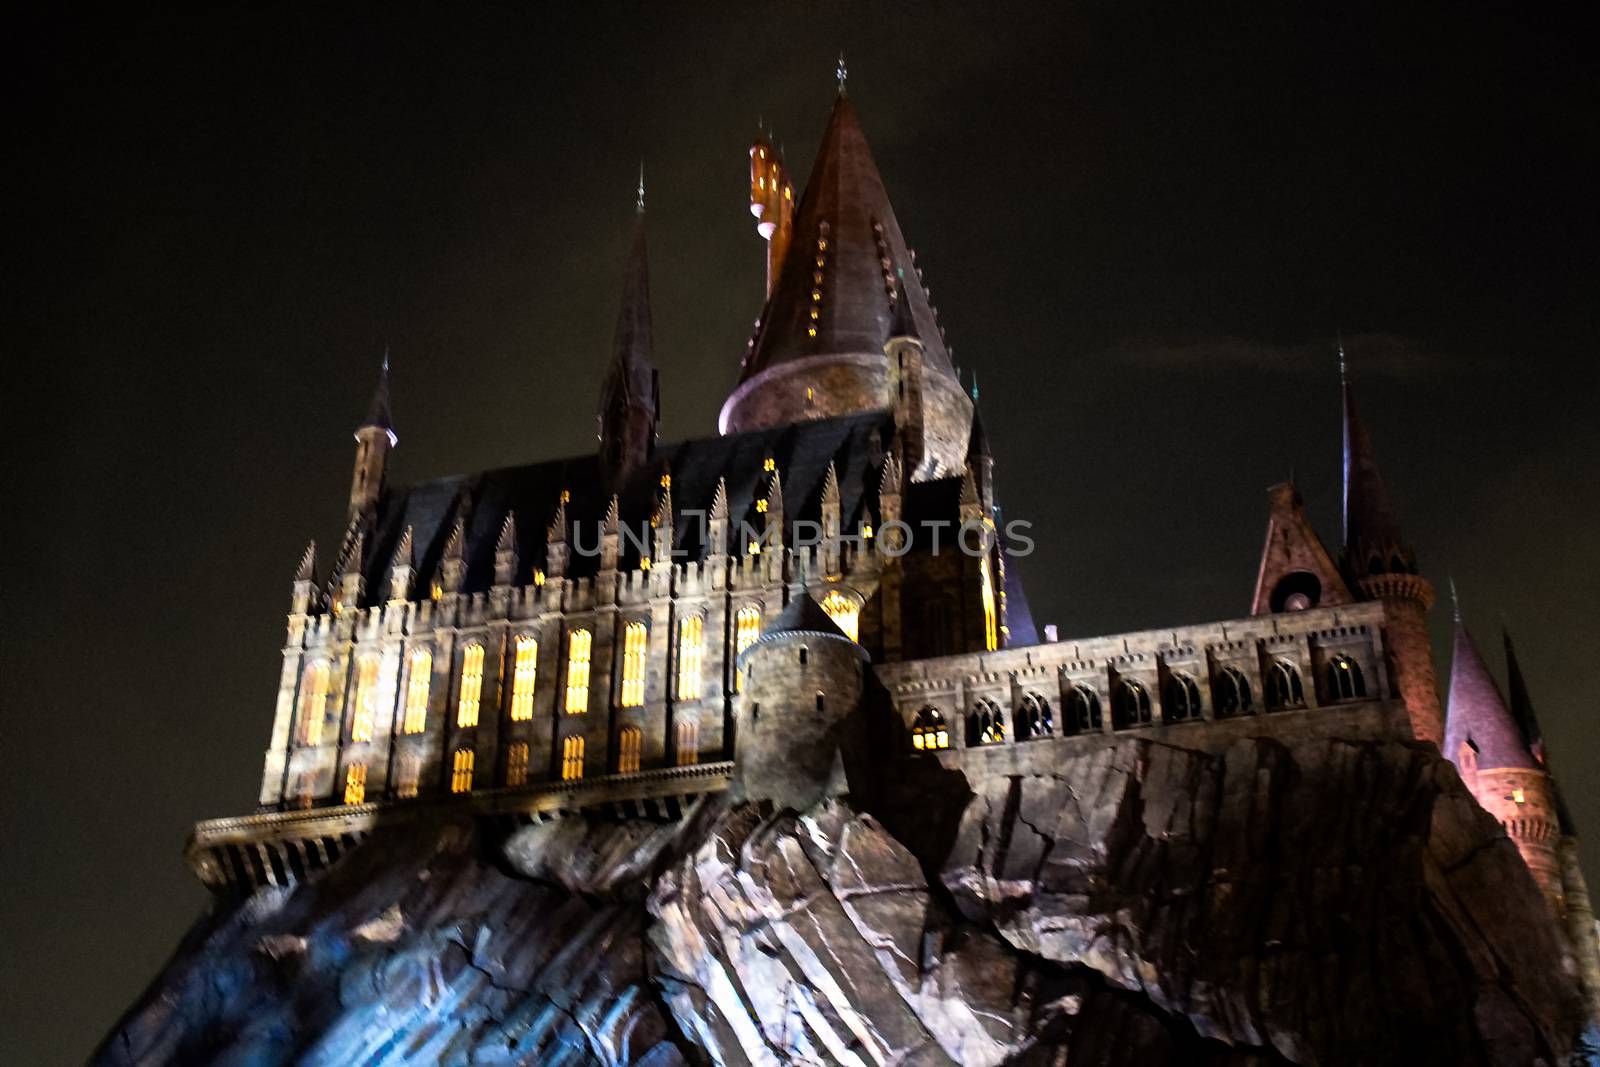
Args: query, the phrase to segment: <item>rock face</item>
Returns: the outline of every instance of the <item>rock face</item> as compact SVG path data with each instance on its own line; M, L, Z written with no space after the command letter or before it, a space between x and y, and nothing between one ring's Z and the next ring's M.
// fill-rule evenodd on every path
M1553 919L1511 888L1530 878L1512 846L1431 748L1382 743L1244 741L1213 754L1125 737L1044 771L976 774L963 791L925 767L945 804L914 788L823 800L802 813L715 796L677 825L573 817L499 837L463 823L377 833L330 872L294 890L264 890L203 920L97 1054L96 1063L458 1063L1261 1064L1556 1064L1570 1054L1582 1010Z

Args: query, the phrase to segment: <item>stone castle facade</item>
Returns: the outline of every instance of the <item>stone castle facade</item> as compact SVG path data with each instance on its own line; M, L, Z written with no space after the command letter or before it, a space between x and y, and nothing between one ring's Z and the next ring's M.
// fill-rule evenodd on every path
M302 879L334 861L373 827L447 806L491 820L545 820L599 807L642 818L677 819L697 796L727 788L798 809L830 791L894 783L894 767L962 767L969 775L1022 773L1127 731L1181 731L1191 747L1313 732L1440 745L1483 807L1504 825L1566 931L1591 999L1600 1005L1600 954L1573 826L1549 768L1520 670L1511 658L1512 701L1505 702L1460 620L1448 705L1441 705L1426 625L1436 594L1402 535L1349 382L1344 382L1344 548L1336 560L1312 529L1294 485L1275 486L1250 618L1078 640L1039 639L1019 581L1018 543L1002 522L976 391L964 387L914 255L902 233L850 101L841 91L800 199L770 138L751 146L751 209L767 242L767 298L715 437L661 443L642 195L592 454L405 487L386 478L396 436L386 366L358 441L346 531L330 561L309 546L294 579L273 723L255 813L197 825L188 859L217 892Z

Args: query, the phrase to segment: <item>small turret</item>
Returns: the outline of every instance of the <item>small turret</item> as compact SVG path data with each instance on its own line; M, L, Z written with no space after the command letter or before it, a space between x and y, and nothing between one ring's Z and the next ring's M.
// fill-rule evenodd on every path
M794 190L779 149L775 147L767 131L759 130L750 150L750 211L757 220L756 229L761 238L767 242L766 292L770 296L792 237L794 202Z
M349 515L353 518L366 512L375 504L383 488L389 453L399 441L392 424L389 382L389 359L386 351L381 366L380 377L365 420L354 434L358 446L349 501Z

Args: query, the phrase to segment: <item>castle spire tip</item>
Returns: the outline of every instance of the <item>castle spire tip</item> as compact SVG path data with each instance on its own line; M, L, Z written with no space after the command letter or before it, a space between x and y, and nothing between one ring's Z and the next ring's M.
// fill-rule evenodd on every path
M1452 573L1447 575L1447 580L1450 592L1454 621L1459 625L1462 621L1462 612L1456 583Z
M639 165L639 174L637 187L636 206L636 213L642 215L645 210L645 194L644 171L644 163L642 158Z
M846 94L846 84L848 76L848 71L843 51L841 50L839 54L835 72L838 89L838 95L842 97Z

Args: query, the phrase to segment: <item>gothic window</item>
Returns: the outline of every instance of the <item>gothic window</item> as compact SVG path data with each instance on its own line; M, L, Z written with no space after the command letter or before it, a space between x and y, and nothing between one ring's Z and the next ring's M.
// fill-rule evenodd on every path
M985 649L991 651L998 649L998 625L996 599L989 558L986 554L980 561L981 598L985 632Z
M1067 698L1064 727L1067 733L1073 735L1100 731L1102 727L1102 713L1098 696L1090 687L1081 684L1073 686Z
M1174 673L1169 676L1164 690L1163 701L1163 716L1166 721L1183 721L1199 718L1201 713L1199 689L1193 679L1183 674Z
M641 763L642 733L641 727L630 725L621 729L618 738L618 772L626 774L639 772Z
M587 712L589 700L589 687L592 635L588 629L575 629L569 633L565 707L566 714L582 714Z
M1270 710L1280 710L1304 706L1304 691L1299 672L1289 663L1282 660L1274 660L1268 670L1265 681L1267 705Z
M348 765L344 793L344 804L359 804L364 801L367 775L367 767L365 763L355 763Z
M563 781L575 781L583 778L584 760L584 738L576 736L564 738L561 776Z
M421 756L415 752L405 754L400 760L396 794L399 798L406 799L414 798L418 795L421 767Z
M483 675L484 648L479 642L467 645L463 653L458 704L457 726L464 728L478 726Z
M511 786L521 786L526 784L528 775L529 757L529 745L525 742L518 742L510 745L507 752L506 785Z
M1341 654L1333 656L1326 667L1327 691L1332 700L1348 700L1361 699L1365 697L1364 679L1359 664L1349 656Z
M302 771L297 778L293 798L297 806L303 808L310 808L313 804L315 798L316 778L315 771Z
M1127 679L1123 679L1118 682L1112 698L1113 726L1117 729L1124 729L1149 724L1152 720L1151 703L1147 691L1137 682Z
M532 635L521 635L515 639L514 649L513 687L510 716L513 721L527 721L533 718L533 704L537 670L538 641Z
M351 741L356 742L369 742L372 738L375 720L379 669L379 660L375 657L364 657L358 661L356 672L356 684L354 696L354 711L351 728Z
M635 621L625 623L620 707L642 707L644 699L647 653L647 626L644 622Z
M1241 714L1247 714L1251 709L1251 692L1249 682L1243 673L1233 667L1225 667L1217 674L1213 689L1216 718L1225 718Z
M702 615L695 614L680 619L678 626L677 670L675 691L677 700L696 700L701 698L704 651L703 629L704 624Z
M431 651L419 647L411 653L403 726L403 733L412 734L423 732L426 723L432 664Z
M676 762L680 767L699 763L699 750L698 723L692 719L684 719L675 725L675 740Z
M762 628L762 611L760 606L752 604L738 609L735 618L735 657L749 647L760 637ZM735 677L735 692L742 690L743 679L736 670Z
M930 706L922 709L915 716L912 723L911 736L913 750L920 751L942 750L950 747L950 738L946 723L942 715L937 709Z
M821 606L842 632L853 641L859 641L859 621L861 606L856 598L837 589L833 589L821 600Z
M451 792L457 794L469 792L472 788L472 784L475 756L473 750L466 748L461 748L454 751L452 765Z
M1049 702L1035 694L1024 695L1018 716L1019 739L1025 740L1050 736L1054 730L1052 711Z
M1005 738L1005 726L1003 714L997 705L988 700L979 700L967 719L967 745L971 747L1001 743Z
M318 745L322 742L329 678L329 665L319 660L306 670L302 685L300 718L301 722L301 743L310 746Z

